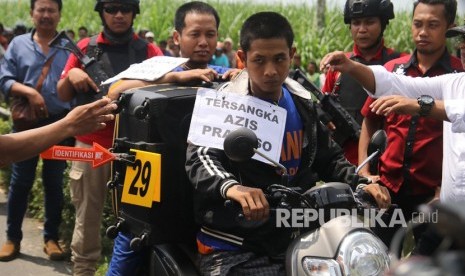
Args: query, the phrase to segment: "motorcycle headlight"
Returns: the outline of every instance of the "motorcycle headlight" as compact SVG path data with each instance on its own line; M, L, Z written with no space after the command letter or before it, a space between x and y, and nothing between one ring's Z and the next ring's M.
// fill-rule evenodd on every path
M343 275L361 275L365 276L374 275L383 275L385 271L389 268L390 260L387 248L381 240L369 232L354 232L345 237L340 245L338 254L336 260L341 264Z
M303 260L303 269L306 273L309 276L342 276L341 271L341 270L338 263L334 260L330 259L322 259L307 257L306 256Z
M305 257L302 261L302 265L305 272L308 276L339 276L343 275L360 276L367 276L384 275L385 271L389 268L390 260L387 248L382 241L372 234L368 232L355 232L346 236L343 240L340 246L335 260L331 259L323 259L312 257Z

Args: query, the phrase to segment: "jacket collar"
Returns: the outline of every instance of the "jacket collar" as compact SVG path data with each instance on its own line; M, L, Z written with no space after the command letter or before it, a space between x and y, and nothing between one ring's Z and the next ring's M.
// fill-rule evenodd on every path
M382 59L383 55L384 43L384 38L383 38L378 48L376 53L371 60L378 60ZM365 59L359 48L355 43L353 46L353 51L351 56L352 58L356 58L367 61L370 61Z
M249 76L247 70L248 69L244 69L233 79L229 82L226 83L218 89L219 91L235 93L241 95L248 95ZM311 95L302 85L290 78L286 78L284 84L287 89L293 94L306 99L311 100Z

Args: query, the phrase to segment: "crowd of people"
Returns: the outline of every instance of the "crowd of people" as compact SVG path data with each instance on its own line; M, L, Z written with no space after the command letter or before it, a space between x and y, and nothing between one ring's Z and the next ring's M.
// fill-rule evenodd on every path
M209 64L222 66L229 68L234 68L243 69L244 65L240 61L236 53L239 47L238 43L234 44L232 38L228 37L223 40L224 41L218 40L215 53L209 62ZM169 36L165 38L155 36L155 33L147 29L140 29L137 33L140 38L152 43L162 51L164 56L181 57L180 46L173 42L173 37ZM320 88L323 87L325 75L320 73L316 61L308 61L306 66L303 65L299 54L296 54L292 62L291 67L293 69L299 68L303 72L304 72L311 81ZM27 28L23 23L16 24L14 28L5 28L1 22L0 25L0 57L2 57L6 50L10 41L16 36L27 32L31 30L31 28ZM92 32L89 32L88 28L84 26L80 26L77 30L77 37L74 29L66 29L66 35L73 41L77 42L92 35Z
M27 32L27 28L22 22L18 23L13 27L15 28L11 28L5 27L0 21L0 58L2 58L5 53L10 42L15 36L23 34Z
M240 61L236 53L239 47L238 43L234 44L233 38L227 37L222 41L218 40L215 53L209 62L209 64L222 66L229 68L234 68L243 69L244 65ZM179 45L175 44L172 36L166 37L167 38L156 37L154 32L147 29L140 29L137 33L140 38L152 43L162 51L164 56L181 57ZM317 87L321 88L324 83L325 74L320 74L317 62L312 60L308 62L306 66L302 64L301 59L299 54L296 54L292 62L291 67L293 69L299 68ZM1 22L0 25L0 58L3 56L11 40L16 36L31 31L31 28L26 27L23 23L18 23L12 28L5 28ZM66 34L72 41L77 42L92 35L92 32L89 32L88 28L84 26L80 26L77 30L77 37L76 35L76 30L69 28L65 30Z
M280 162L291 172L290 185L309 188L309 179L352 183L356 165L366 159L369 140L378 128L386 131L389 142L376 170L367 166L358 173L369 184L363 187L383 209L395 203L408 220L419 206L437 199L464 201L464 167L463 133L465 129L463 75L465 64L465 27L455 27L457 0L418 0L413 3L411 31L415 49L394 49L385 45L384 36L390 21L395 20L393 4L390 0L346 0L343 22L348 25L354 48L348 52L334 52L323 57L319 67L315 60L303 65L301 54L294 46L293 28L285 17L276 12L260 12L252 15L243 22L237 45L230 37L219 40L220 15L210 4L194 1L181 5L174 15L174 32L164 40L149 30L134 31L133 23L140 10L139 0L96 0L95 10L102 21L103 30L91 35L85 26L79 27L77 39L72 28L65 31L82 51L99 62L108 76L113 76L135 64L155 56L187 57L187 62L155 81L135 80L118 80L111 85L107 96L114 100L127 89L158 83L187 83L193 80L212 81L220 75L228 81L227 92L253 96L285 109L283 148ZM116 108L107 97L103 101L101 87L92 80L78 58L62 49L50 47L47 43L56 35L63 5L61 0L31 0L32 30L19 26L12 32L0 24L0 89L7 100L13 97L25 97L40 120L35 129L23 130L13 123L13 133L0 138L1 153L7 142L19 145L41 133L54 133L68 125L67 131L23 148L20 158L1 160L2 164L13 163L8 196L7 239L0 251L0 261L10 261L18 257L23 236L21 227L39 158L36 154L49 145L59 143L89 149L95 141L106 148L112 148L114 128L112 111ZM250 220L265 220L269 215L269 206L263 192L270 183L280 183L280 175L269 165L255 160L239 163L228 160L223 150L189 143L185 171L193 185L196 222L202 227L197 236L200 273L206 275L284 275L284 263L275 257L284 253L293 238L291 229L279 228L271 222L258 230L242 229L225 210L224 200L229 199L239 203L246 218ZM101 253L100 224L111 171L109 163L94 170L87 162L73 161L69 172L71 196L76 212L71 248L74 275L94 275ZM68 165L66 161L43 160L42 181L45 193L44 251L51 260L61 260L66 256L58 243L63 201L63 173ZM334 95L360 126L360 137L352 137L339 144L331 138L331 131L318 121L317 104L310 93L289 77L293 70L300 70L325 93ZM108 275L130 275L140 267L143 253L130 250L131 233L120 232L116 238ZM438 245L437 234L418 227L415 232L416 254L430 255ZM396 228L378 229L377 235L389 246ZM448 52L447 37L458 37L459 58ZM241 242L231 242L231 235Z

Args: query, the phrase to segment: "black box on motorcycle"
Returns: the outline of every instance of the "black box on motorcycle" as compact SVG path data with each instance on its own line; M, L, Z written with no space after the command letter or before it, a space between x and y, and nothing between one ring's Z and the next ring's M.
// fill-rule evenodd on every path
M187 136L197 88L168 85L153 85L130 91L122 95L120 107L122 108L116 128L117 136L114 145L114 153L133 153L130 149L151 153L159 154L161 162L161 171L155 168L156 162L150 157L140 158L136 156L133 163L121 161L114 162L113 171L113 185L116 189L115 198L120 221L124 221L122 229L140 237L145 234L144 244L155 244L179 242L193 242L197 228L194 221L192 197L192 188L184 168L187 143ZM146 201L144 207L140 199L147 199L147 186L153 177L159 177L159 199Z

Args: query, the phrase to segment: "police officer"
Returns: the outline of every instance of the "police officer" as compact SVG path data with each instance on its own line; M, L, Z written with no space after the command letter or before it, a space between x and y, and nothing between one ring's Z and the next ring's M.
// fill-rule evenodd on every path
M351 59L367 65L381 65L392 59L399 57L401 55L390 48L385 47L383 36L384 31L390 20L394 18L393 5L390 0L347 0L345 4L344 13L344 22L349 25L350 30L354 44L352 52L345 53ZM363 119L360 111L367 97L367 95L359 84L350 77L335 71L331 71L326 74L326 79L322 89L323 92L332 93L337 94L343 107L361 124ZM350 138L341 145L344 149L346 158L353 164L358 164L358 140Z
M98 35L79 41L78 47L89 56L95 58L109 77L113 76L128 68L132 63L139 63L148 58L163 54L155 45L146 42L135 34L132 27L136 15L140 11L139 0L97 0L95 7L102 21L103 29ZM94 275L96 267L101 251L100 227L106 190L106 184L110 177L110 169L109 164L94 169L86 162L73 161L70 173L70 185L72 201L76 210L75 227L71 244L72 258L74 265L74 275ZM59 96L62 100L69 101L77 98L91 100L95 100L95 94L91 91L98 91L98 95L102 95L103 91L84 70L82 65L75 55L70 55L58 85ZM96 142L109 149L112 145L113 129L115 125L109 124L106 128L90 134L76 137L76 147L89 148Z

